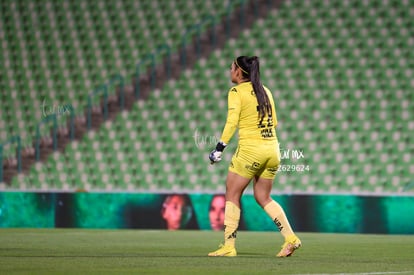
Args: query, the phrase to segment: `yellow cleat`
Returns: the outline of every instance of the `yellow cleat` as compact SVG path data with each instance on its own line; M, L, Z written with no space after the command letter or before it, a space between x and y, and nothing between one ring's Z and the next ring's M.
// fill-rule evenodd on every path
M219 257L232 257L237 256L237 252L235 248L235 247L232 246L220 245L220 248L217 250L208 254L208 256Z
M295 235L293 235L286 238L285 242L282 246L282 248L278 254L275 256L280 257L288 257L292 255L294 251L301 247L301 243L300 239Z

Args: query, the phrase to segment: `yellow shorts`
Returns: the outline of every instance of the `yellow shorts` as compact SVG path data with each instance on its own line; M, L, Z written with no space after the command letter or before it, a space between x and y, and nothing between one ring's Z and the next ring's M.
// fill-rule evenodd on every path
M271 143L269 144L247 145L239 145L236 151L233 156L229 167L229 171L233 172L239 175L250 179L256 176L263 178L270 179L274 179L280 163L281 158L280 155L280 151L278 143Z

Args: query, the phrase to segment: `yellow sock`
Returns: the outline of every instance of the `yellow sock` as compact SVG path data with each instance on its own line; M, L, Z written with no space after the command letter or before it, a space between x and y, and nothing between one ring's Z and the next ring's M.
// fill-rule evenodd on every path
M283 237L287 238L289 236L294 235L294 234L283 209L278 203L273 200L267 204L264 208L265 211L271 218L280 231L283 236Z
M233 203L229 201L226 201L225 209L224 230L224 237L225 245L232 246L234 248L237 235L237 229L239 225L240 215L240 208Z

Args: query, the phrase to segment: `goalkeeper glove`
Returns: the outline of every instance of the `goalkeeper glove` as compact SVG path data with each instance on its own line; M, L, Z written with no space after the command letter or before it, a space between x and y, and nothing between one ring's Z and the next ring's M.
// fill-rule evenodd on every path
M221 161L222 157L222 153L226 146L228 145L221 141L219 142L218 142L215 149L210 153L209 158L211 162L211 164L213 164L217 162Z

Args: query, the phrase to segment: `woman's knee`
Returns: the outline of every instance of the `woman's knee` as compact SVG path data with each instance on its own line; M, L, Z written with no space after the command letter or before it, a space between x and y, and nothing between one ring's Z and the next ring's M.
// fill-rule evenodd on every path
M261 193L259 192L254 194L254 197L257 203L263 208L272 200L270 197L270 195L268 194Z
M272 180L260 178L259 178L255 181L254 188L254 196L256 201L260 206L264 207L272 200L270 196L272 184Z
M245 189L249 183L251 179L248 179L231 172L229 172L228 175L226 182L226 200L234 203L238 206L241 197Z

